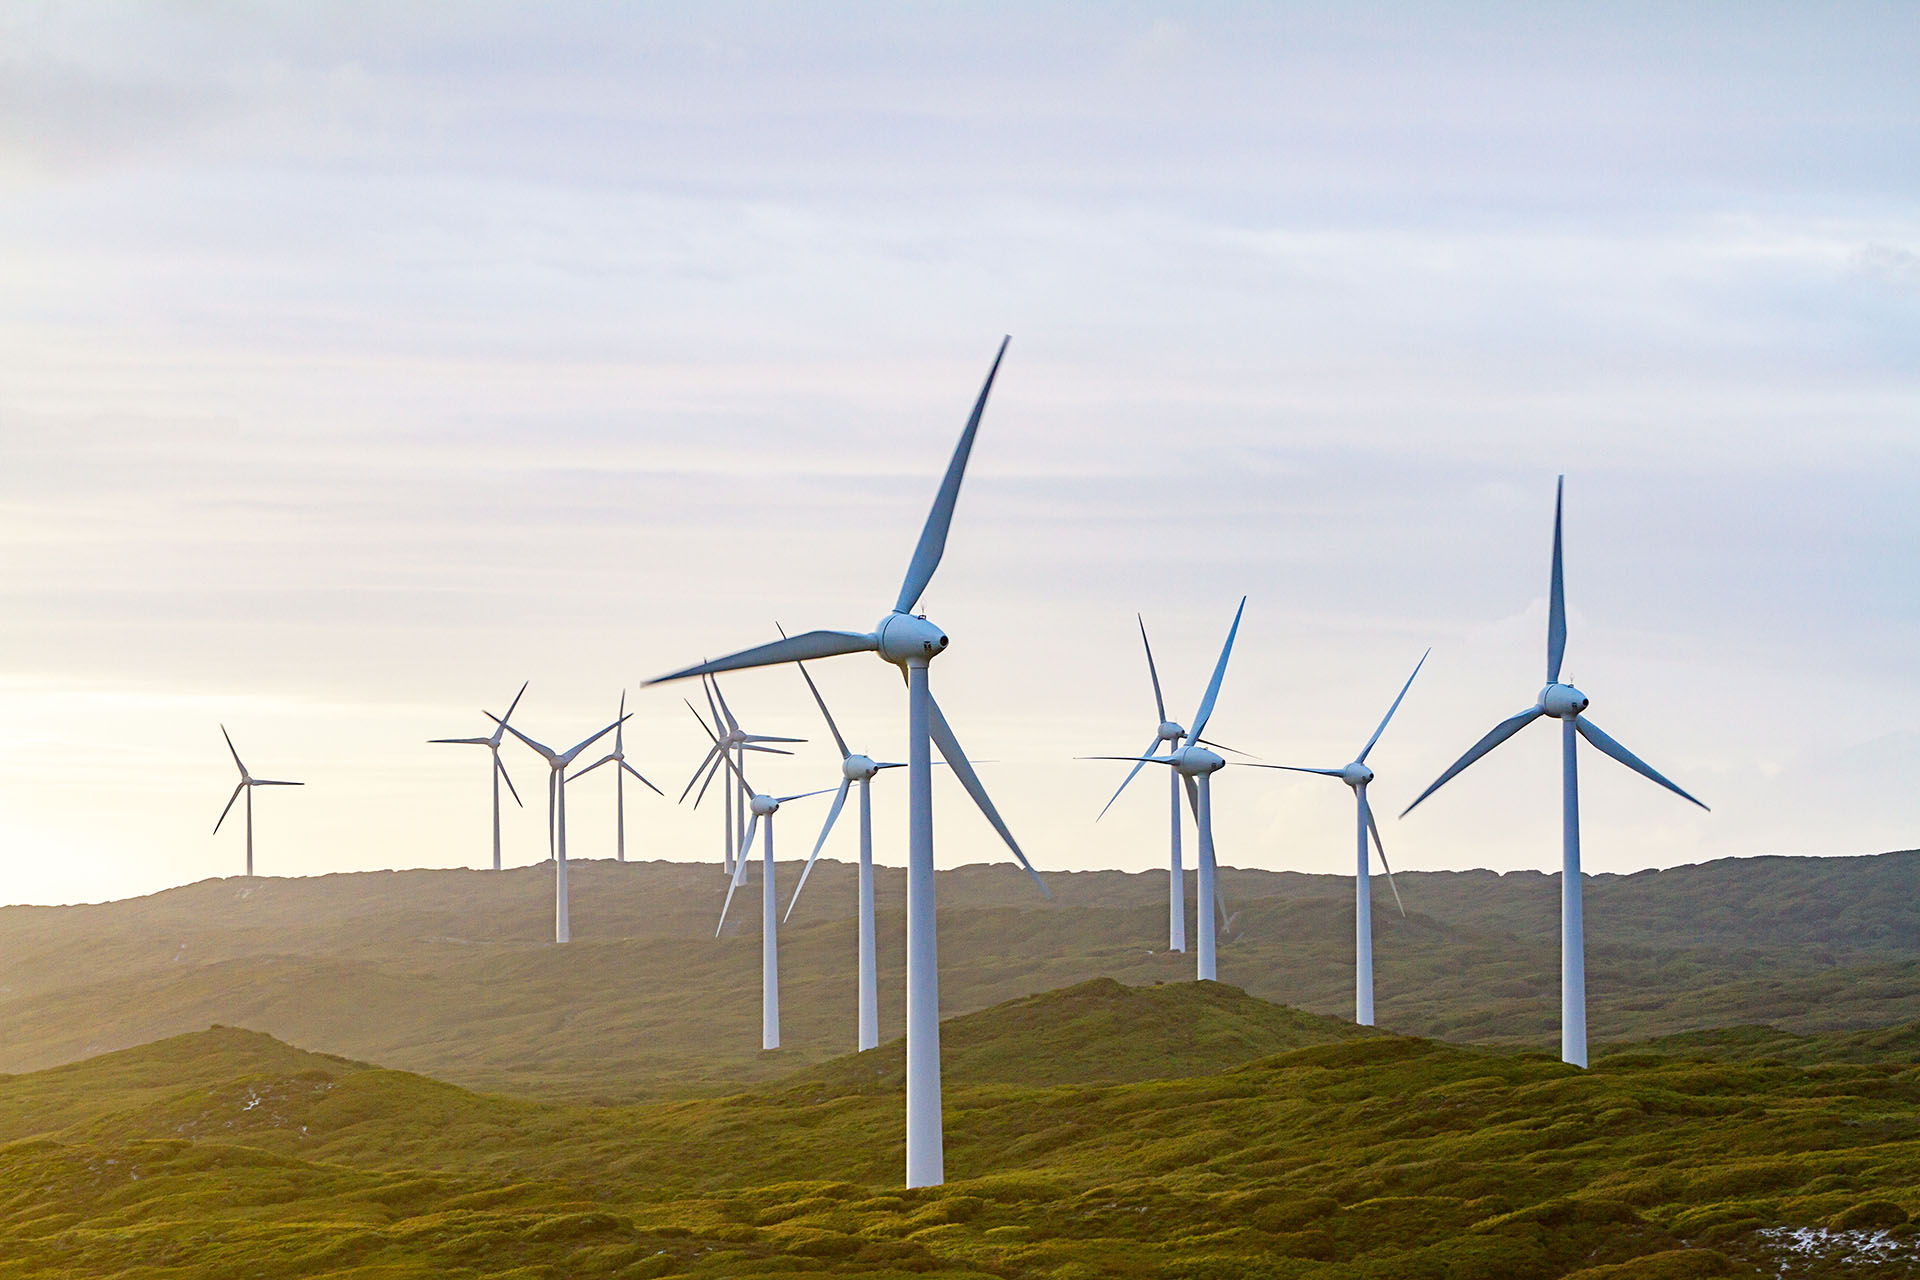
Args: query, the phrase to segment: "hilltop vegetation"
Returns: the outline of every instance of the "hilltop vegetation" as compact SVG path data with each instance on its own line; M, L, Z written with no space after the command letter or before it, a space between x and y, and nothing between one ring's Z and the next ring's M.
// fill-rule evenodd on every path
M782 943L783 1045L777 1056L758 1052L758 913L740 911L723 939L711 937L725 885L712 865L587 862L573 864L574 944L551 946L551 868L352 874L306 880L216 879L136 900L87 907L0 909L0 1070L25 1071L220 1023L266 1030L289 1041L484 1088L549 1097L619 1101L724 1091L830 1058L852 1046L853 869L823 859ZM1591 881L1587 889L1591 1027L1596 1045L1754 1023L1796 1033L1869 1029L1920 1020L1920 853L1841 859L1744 859ZM1399 876L1410 919L1376 901L1378 1014L1384 1028L1448 1040L1548 1050L1557 1044L1558 894L1554 876L1474 872ZM939 875L943 1011L955 1015L1105 975L1138 988L1192 977L1190 958L1164 953L1164 875L1106 872L1051 875L1051 904L1011 867L966 867ZM1220 954L1221 977L1259 997L1341 1019L1351 1011L1351 880L1227 869L1221 878L1234 923ZM904 944L901 873L880 876L882 1034L899 1033ZM780 865L783 900L798 866Z
M644 1276L1302 1277L1656 1277L1857 1274L1863 1256L1891 1276L1920 1274L1910 1216L1920 1209L1920 1071L1905 1052L1918 1027L1812 1067L1634 1050L1580 1073L1548 1058L1352 1030L1206 983L1130 992L1099 981L948 1022L948 1187L900 1191L900 1092L891 1069L836 1060L737 1095L611 1107L499 1098L355 1061L296 1050L257 1033L220 1027L0 1083L0 1276ZM1045 1083L1109 1060L1108 1083ZM1300 1046L1260 1054L1263 1039Z

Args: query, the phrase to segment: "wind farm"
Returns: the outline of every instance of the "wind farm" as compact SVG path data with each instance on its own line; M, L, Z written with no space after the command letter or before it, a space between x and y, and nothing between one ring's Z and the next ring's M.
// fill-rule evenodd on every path
M491 2L482 6L0 6L0 1123L0 1280L805 1280L1827 1280L1920 1276L1920 678L1915 669L1920 301L1920 20L1906 10L1253 6L647 7Z

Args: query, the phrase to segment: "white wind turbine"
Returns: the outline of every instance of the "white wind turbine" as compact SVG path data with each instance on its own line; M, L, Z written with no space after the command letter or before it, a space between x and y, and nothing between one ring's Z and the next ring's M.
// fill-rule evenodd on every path
M815 791L780 797L755 792L731 757L725 763L748 802L749 815L715 934L721 935L734 893L743 882L755 830L764 817L762 911L763 1051L780 1048L778 948L778 925L773 844L775 816L783 803L826 793Z
M948 646L949 636L923 616L912 614L941 561L964 473L984 408L1007 343L1004 338L952 457L894 603L872 632L815 630L661 676L651 683L722 671L870 651L904 670L908 689L909 786L908 897L907 910L906 1181L909 1186L935 1185L944 1181L933 837L931 748L936 743L962 785L1043 893L1047 892L992 803L929 689L928 666Z
M1182 855L1181 773L1170 773L1170 833L1171 837L1169 899L1169 951L1185 953L1186 949L1184 893L1184 873ZM1186 733L1184 727L1168 719L1156 667L1142 619L1137 616L1155 698L1158 723L1153 740L1142 758L1136 758L1135 765L1097 816L1096 821L1104 816L1144 765L1146 757L1154 757L1163 743L1175 752ZM1233 750L1216 743L1201 743L1223 750Z
M1403 811L1402 817L1455 776L1536 719L1548 716L1562 720L1563 840L1562 909L1562 1060L1583 1067L1587 1065L1584 944L1576 749L1576 735L1627 767L1705 810L1707 806L1674 784L1584 717L1590 701L1583 692L1559 681L1567 633L1562 562L1562 515L1564 476L1557 485L1551 572L1547 656L1547 681L1533 706L1499 723L1476 743Z
M1394 884L1376 822L1367 797L1367 788L1376 775L1365 760L1380 738L1425 661L1425 653L1367 743L1352 762L1338 769L1275 766L1284 769L1339 778L1354 791L1357 811L1357 855L1355 917L1356 959L1356 1024L1374 1026L1374 998L1369 843L1370 833L1387 875L1398 908L1404 919L1406 913Z
M859 784L860 836L858 890L858 1051L876 1048L879 1041L878 1023L874 885L872 851L871 781L878 772L904 766L898 763L881 763L850 750L803 663L796 663L825 719L841 757L842 780L815 845L805 865L782 921L789 918L830 832L845 803L851 784Z
M246 847L246 875L251 878L254 874L253 822L252 788L260 786L301 786L302 782L268 780L252 778L233 745L230 737L222 724L221 731L240 774L240 780L216 823L214 830L215 835L243 790L246 794L246 814L247 824Z
M521 690L517 693L506 714L497 721L495 731L488 737L428 740L430 744L482 745L489 748L492 762L492 806L493 870L502 870L502 857L500 803L500 781L505 780L516 805L524 806L499 757L499 748L505 736L506 725L529 683L524 682Z
M1184 745L1174 746L1167 755L1085 757L1085 759L1134 762L1136 768L1121 785L1122 790L1144 763L1169 765L1184 783L1195 819L1199 837L1199 860L1197 894L1197 979L1212 980L1216 977L1215 909L1219 905L1211 814L1210 776L1226 766L1226 759L1204 745L1204 733L1219 694L1247 598L1243 596L1191 729L1185 730ZM1256 765L1252 767L1272 768L1277 766Z
M619 703L619 718L614 725L615 743L612 752L575 773L568 781L575 781L603 765L610 763L616 764L616 854L618 862L625 862L624 821L624 776L629 773L658 795L664 794L626 761L623 746L623 725L627 715L624 711L624 690Z
M702 685L714 721L708 735L716 739L685 788L678 802L684 802L696 782L701 786L694 803L698 807L714 777L724 771L722 761L732 758L736 768L743 768L745 753L751 751L772 754L791 755L789 751L763 745L767 743L798 743L803 739L746 733L731 712L715 679L703 678ZM730 787L723 788L723 873L733 875L736 854L735 831L744 832L747 824L746 805Z
M619 726L627 716L623 717L563 752L558 752L528 737L518 729L504 724L500 718L490 716L549 763L549 831L551 852L555 862L555 943L568 943L570 939L566 841L565 788L565 771L582 751Z

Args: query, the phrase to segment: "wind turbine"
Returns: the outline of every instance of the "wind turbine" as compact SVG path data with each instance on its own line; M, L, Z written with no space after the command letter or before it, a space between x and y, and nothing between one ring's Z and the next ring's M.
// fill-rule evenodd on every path
M1185 786L1199 836L1197 933L1197 979L1212 980L1216 977L1216 936L1214 914L1218 904L1214 843L1211 822L1210 776L1227 765L1225 758L1206 747L1203 735L1218 697L1247 599L1242 598L1207 689L1182 745L1173 746L1168 755L1086 757L1095 760L1132 761L1136 767L1121 784L1121 791L1145 763L1169 765ZM1165 721L1162 703L1163 728L1179 728Z
M582 751L620 725L627 717L624 713L620 719L563 752L556 751L534 740L489 713L490 717L548 762L550 770L548 791L550 848L555 862L555 941L562 944L570 942L570 930L567 873L565 804L564 798L565 771Z
M773 844L774 817L783 803L826 793L817 791L777 797L754 791L737 765L729 757L725 763L748 801L749 816L735 860L735 867L716 929L715 937L721 935L734 893L743 883L754 833L761 819L766 819L763 849L762 924L763 1052L780 1048L778 949L778 931Z
M933 836L931 749L936 743L961 784L1044 894L1051 897L995 808L929 689L928 666L949 644L949 636L923 616L913 613L941 561L968 459L1007 342L1004 338L946 471L892 609L868 632L817 630L782 639L658 677L652 683L723 671L869 651L902 669L908 686L909 794L907 941L907 1046L906 1183L911 1187L940 1184L944 1179Z
M1184 893L1184 875L1182 855L1181 776L1177 771L1170 774L1171 844L1169 894L1169 951L1185 953L1186 949ZM1154 757L1162 744L1167 745L1170 753L1177 750L1186 730L1179 724L1168 719L1155 664L1143 620L1137 616L1155 698L1158 723L1154 738L1142 757ZM1135 768L1127 775L1095 820L1101 819L1145 764L1144 758L1136 758Z
M1584 1068L1588 1060L1585 997L1584 943L1576 749L1576 734L1620 763L1706 811L1707 806L1669 780L1583 716L1590 702L1586 694L1559 680L1567 633L1562 562L1562 518L1564 475L1557 484L1551 572L1547 654L1547 681L1533 706L1506 719L1489 731L1403 811L1403 817L1448 781L1538 718L1551 717L1562 720L1563 840L1562 923L1562 1060Z
M1276 766L1283 769L1339 778L1354 791L1357 811L1357 856L1355 918L1356 960L1356 1024L1374 1026L1372 923L1370 882L1369 833L1379 854L1400 913L1406 915L1393 880L1366 791L1376 775L1366 762L1430 652L1430 648L1422 657L1371 737L1351 764L1335 769Z
M616 766L616 805L617 861L625 862L624 823L624 776L629 773L658 795L664 794L626 761L623 748L623 727L625 718L623 690L619 706L619 718L615 724L615 744L612 752L574 774L568 781L575 781L603 765L613 762Z
M506 725L529 683L523 683L521 690L517 693L505 716L496 722L496 730L488 737L428 740L430 744L484 745L490 749L492 765L493 867L496 872L502 869L501 823L500 818L500 782L504 779L517 805L524 807L499 757L499 748L504 738Z
M744 767L744 754L748 751L787 755L793 753L763 744L771 742L796 743L805 739L749 734L744 731L726 703L716 680L703 677L702 684L713 720L708 736L716 739L683 791L680 802L684 802L696 782L700 784L700 791L694 800L697 808L713 778L722 771L722 760L733 758L737 767ZM730 788L724 788L723 871L731 877L734 869L736 852L734 837L736 828L744 833L747 823L746 807ZM699 719L699 713L688 701L688 706Z
M252 788L260 786L299 786L305 783L299 782L258 779L252 777L238 755L223 724L221 730L240 774L240 780L216 823L214 830L215 835L243 790L246 792L247 835L246 840L246 874L250 879L254 874Z
M807 861L782 921L789 918L828 836L845 803L851 784L859 783L860 844L858 890L858 1051L878 1047L878 1023L874 885L872 855L872 819L870 785L877 772L905 766L898 763L880 763L849 749L803 662L796 663L825 719L841 757L842 780L815 845Z

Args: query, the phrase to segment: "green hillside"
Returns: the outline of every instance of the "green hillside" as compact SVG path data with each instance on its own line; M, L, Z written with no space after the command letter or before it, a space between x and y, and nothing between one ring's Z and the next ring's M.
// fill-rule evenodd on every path
M712 865L588 862L573 864L574 944L551 946L551 867L207 881L137 900L89 906L0 909L0 1070L27 1071L216 1024L262 1029L289 1041L485 1089L611 1102L725 1091L844 1053L854 1034L852 868L823 860L782 942L783 1051L759 1053L757 912L740 912L723 939L711 937L725 885ZM1920 1020L1920 853L1863 858L1735 860L1589 882L1590 1028L1596 1045L1759 1022L1796 1033L1869 1029ZM1398 878L1411 918L1376 903L1378 1016L1385 1029L1464 1042L1550 1050L1558 1041L1557 888L1553 876L1415 872ZM1103 872L1054 875L1049 903L1012 867L965 867L939 874L943 1010L951 1016L1103 976L1137 987L1191 978L1191 959L1164 953L1164 875ZM1349 1017L1352 982L1350 880L1228 869L1221 876L1235 924L1220 953L1220 977L1259 997L1330 1017ZM903 875L889 868L880 877L882 1034L898 1034L902 1013ZM799 868L779 867L783 900Z
M1350 1277L1580 1277L1799 1276L1920 1273L1920 1069L1906 1061L1849 1061L1800 1036L1818 1065L1725 1061L1641 1049L1579 1072L1547 1058L1351 1030L1206 983L1128 992L1092 982L946 1023L948 1187L900 1191L901 1092L889 1073L832 1061L738 1095L610 1107L494 1097L220 1027L0 1083L0 1276L597 1276ZM1118 1082L1034 1084L1106 1060ZM1248 1059L1263 1037L1303 1046Z

